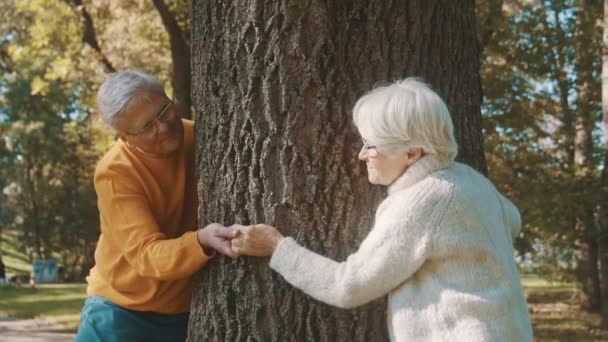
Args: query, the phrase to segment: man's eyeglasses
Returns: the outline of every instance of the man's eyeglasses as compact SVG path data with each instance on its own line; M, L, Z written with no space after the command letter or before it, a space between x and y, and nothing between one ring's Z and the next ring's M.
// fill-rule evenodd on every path
M156 126L157 122L165 121L166 116L166 112L167 114L169 108L174 104L173 101L169 100L168 101L161 109L156 115L154 119L153 119L147 123L140 129L136 132L132 133L128 132L126 133L133 136L138 136L149 131L149 129L155 126Z

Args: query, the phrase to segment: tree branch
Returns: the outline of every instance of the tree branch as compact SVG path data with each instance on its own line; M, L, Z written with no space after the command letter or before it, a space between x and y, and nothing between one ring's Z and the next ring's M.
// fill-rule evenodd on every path
M182 117L187 118L191 118L191 86L190 47L184 38L182 30L178 24L174 14L170 10L163 0L154 0L152 1L160 16L165 29L169 35L171 50L173 68L172 73L172 84L174 92L174 101L182 107Z
M63 0L72 8L79 18L82 34L82 39L83 43L89 45L96 53L96 57L102 64L106 72L115 72L116 70L102 51L97 39L95 30L92 18L81 0Z
M488 14L480 28L480 43L482 50L488 45L491 40L495 30L497 24L502 17L502 10L503 0L488 0L487 4L488 8Z

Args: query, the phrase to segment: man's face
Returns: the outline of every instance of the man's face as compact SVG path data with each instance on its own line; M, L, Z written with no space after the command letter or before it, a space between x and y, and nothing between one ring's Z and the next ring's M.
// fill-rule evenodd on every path
M128 145L145 154L158 157L168 157L177 152L183 143L184 133L184 128L175 104L165 95L163 91L153 89L151 90L144 90L145 93L143 97L147 99L129 105L127 109L121 114L116 126L119 135Z

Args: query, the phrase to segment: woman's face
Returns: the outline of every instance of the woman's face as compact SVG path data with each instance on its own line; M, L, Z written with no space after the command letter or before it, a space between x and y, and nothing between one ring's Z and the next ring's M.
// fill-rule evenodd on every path
M370 183L374 184L387 186L391 184L400 176L416 161L422 157L423 153L421 148L414 148L407 150L403 149L392 151L381 146L370 146L365 141L358 155L359 160L366 162L368 174L368 179Z

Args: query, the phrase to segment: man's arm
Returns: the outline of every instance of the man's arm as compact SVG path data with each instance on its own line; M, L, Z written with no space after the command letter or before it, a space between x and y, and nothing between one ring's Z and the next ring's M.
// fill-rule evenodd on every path
M188 232L177 238L171 239L161 230L152 214L145 196L127 182L121 180L120 175L114 174L110 176L103 176L96 179L95 186L98 196L99 210L107 228L103 232L104 236L117 246L127 261L141 276L165 280L180 279L188 277L204 265L212 255L205 254L203 247L209 251L218 250L231 256L228 239L230 231L226 228L219 225L210 225L201 230Z

